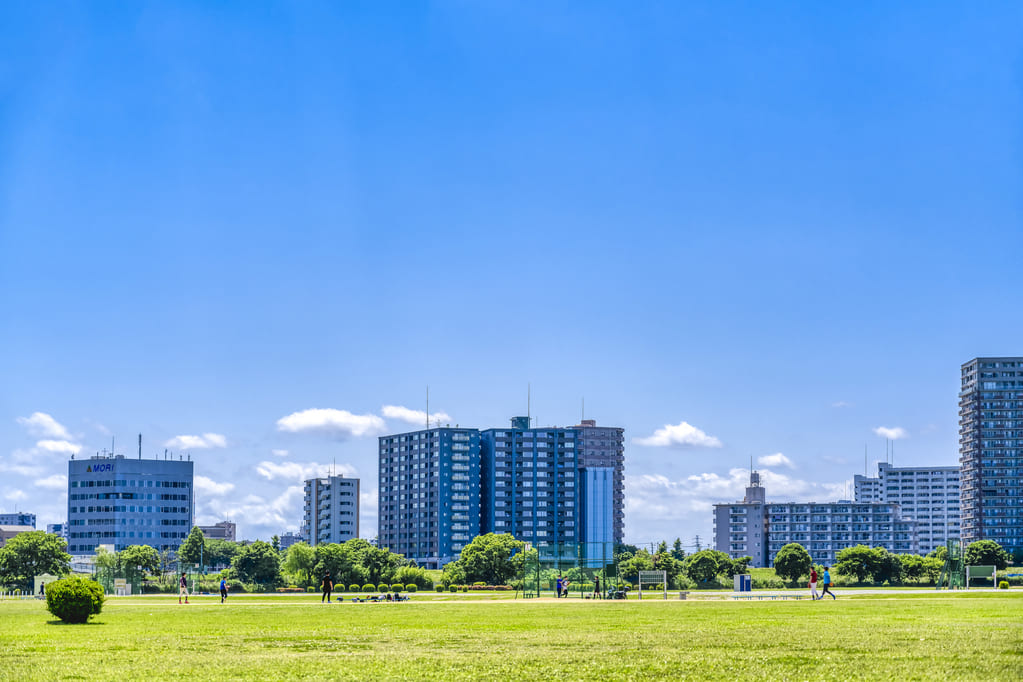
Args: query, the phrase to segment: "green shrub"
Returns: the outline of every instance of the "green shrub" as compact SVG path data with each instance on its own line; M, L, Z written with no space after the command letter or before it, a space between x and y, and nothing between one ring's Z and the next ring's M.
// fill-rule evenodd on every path
M415 583L411 583L406 585L405 584L404 591L411 593L417 592L418 588L418 587Z
M435 591L439 593L444 592L444 587L442 584L438 583L435 586Z
M378 591L382 592L386 592L390 591L390 585L386 583L380 583L377 587Z
M400 583L396 583L391 585L391 591L394 592L398 592L405 591L405 585Z
M449 586L449 592L453 593L458 591L458 587L453 584Z
M104 600L104 592L102 586L95 581L76 576L71 576L51 583L46 586L46 597L47 609L55 616L67 623L86 623L90 617L100 613Z
M473 586L486 586L486 583L482 581L478 581L473 583Z
M461 591L463 592L467 592L469 588L469 586L467 585L462 585L461 587Z
M358 593L362 591L362 587L360 585L356 584L351 584L353 585L350 585L348 590L349 592Z
M362 588L362 593L370 593L377 592L377 586L373 584L365 584Z
M999 589L1009 589L1009 585L1008 581L1002 580L1004 581L1000 581L999 586L998 584Z
M785 589L786 585L782 579L778 577L752 577L752 589L765 589L776 590Z
M312 586L310 586L306 588L306 592L309 593L315 593L316 589Z

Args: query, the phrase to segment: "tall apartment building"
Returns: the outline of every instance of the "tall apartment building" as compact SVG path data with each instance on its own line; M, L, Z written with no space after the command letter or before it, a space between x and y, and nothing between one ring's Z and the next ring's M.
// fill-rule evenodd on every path
M306 480L304 486L304 515L302 529L302 534L311 546L330 543L340 543L359 537L359 521L360 479L341 476L327 476L329 477Z
M584 536L579 541L624 543L624 429L620 427L598 427L595 420L582 420L579 425L575 426L579 464L582 473L583 519ZM608 493L610 497L610 509L606 508ZM609 493L604 489L609 485Z
M983 539L995 540L1009 552L1023 551L1023 357L978 357L962 365L959 404L962 540L966 544Z
M0 525L17 526L30 526L34 529L36 525L36 515L22 512L16 512L14 513L0 513Z
M511 429L488 429L481 433L483 532L511 533L518 539L533 543L575 543L580 541L579 455L577 448L577 430L561 428L530 428L528 417L516 417L511 420ZM611 499L608 493L605 506L609 513Z
M379 437L379 493L378 545L415 561L426 568L439 568L457 558L462 548L481 532L480 433L477 429L442 427Z
M295 533L291 531L288 531L279 535L279 541L280 551L283 553L287 551L291 546L300 542L305 542L306 540L305 536L300 533Z
M47 524L46 531L48 534L52 534L62 538L67 538L67 523L60 523L56 524Z
M715 548L734 558L751 555L753 567L771 567L776 554L785 544L798 543L805 547L816 563L832 564L842 549L862 544L871 547L883 547L897 554L918 553L915 521L902 518L898 504L884 502L856 503L846 500L833 503L766 503L766 494L754 472L744 502L714 505L714 524Z
M193 461L130 459L120 456L96 456L87 459L71 459L68 464L68 552L73 555L92 555L99 545L113 545L115 552L134 544L151 546L160 551L177 549L193 525Z
M945 544L947 539L960 537L960 468L956 466L948 467L894 467L887 463L878 463L878 477L869 477L858 475L854 476L855 502L887 502L899 504L901 518L916 520L918 551L922 554L926 554Z
M198 526L206 539L214 539L236 542L236 524L228 521L223 521L209 526Z

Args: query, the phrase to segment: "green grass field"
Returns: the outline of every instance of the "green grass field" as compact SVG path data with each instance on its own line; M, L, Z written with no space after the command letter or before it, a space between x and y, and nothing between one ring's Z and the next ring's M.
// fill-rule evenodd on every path
M639 679L662 678L734 679L954 679L1023 680L1023 590L996 593L843 595L838 601L661 601L515 600L508 594L416 595L411 603L319 604L319 596L234 596L222 607L217 597L196 597L188 607L169 597L110 598L95 622L76 626L60 624L35 600L0 602L0 678L10 680L101 679L105 680L312 679Z

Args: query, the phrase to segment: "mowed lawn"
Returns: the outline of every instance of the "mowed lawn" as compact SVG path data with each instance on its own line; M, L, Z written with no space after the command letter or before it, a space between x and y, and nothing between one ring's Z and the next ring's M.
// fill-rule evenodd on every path
M439 599L423 594L406 603L320 604L318 596L278 597L234 596L222 607L217 598L199 597L179 608L175 597L111 598L93 624L72 626L56 623L39 601L0 602L0 678L9 680L102 679L106 680L309 679L749 679L950 679L1023 680L1023 591L961 594L856 596L824 601L660 601L598 602L579 600Z

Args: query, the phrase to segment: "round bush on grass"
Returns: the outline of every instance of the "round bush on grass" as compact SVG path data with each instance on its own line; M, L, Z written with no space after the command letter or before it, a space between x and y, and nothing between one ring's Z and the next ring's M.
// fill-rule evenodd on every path
M55 616L67 623L86 623L91 616L100 613L104 600L104 592L102 586L95 581L76 576L71 576L51 583L46 586L46 595L47 609Z
M1004 581L1000 581L998 585L999 589L1009 589L1009 584L1007 581L1003 580Z
M455 585L453 584L449 586L449 592L451 592L453 593L458 591L458 587Z
M435 585L435 591L439 593L443 592L444 588L442 584L439 583Z
M418 588L418 586L414 583L410 583L406 585L405 586L404 591L412 593L417 592Z
M378 591L382 592L386 592L390 591L390 585L386 583L380 583L377 587Z
M350 584L348 591L353 593L357 593L361 592L362 589L360 585L356 584L352 584L351 586Z
M377 592L377 586L373 584L365 584L362 588L362 593L370 593Z
M405 585L400 583L395 583L397 584L393 584L390 586L392 592L400 592L405 590Z

